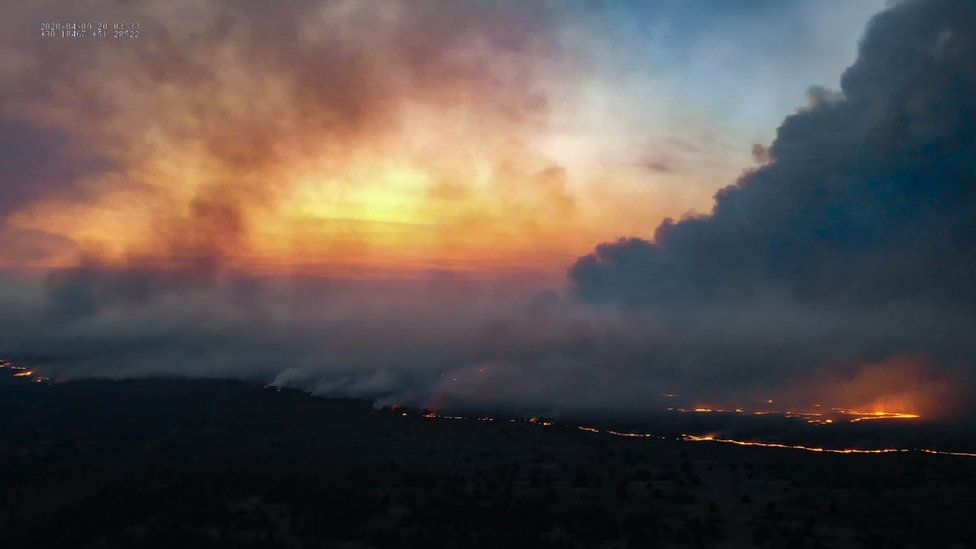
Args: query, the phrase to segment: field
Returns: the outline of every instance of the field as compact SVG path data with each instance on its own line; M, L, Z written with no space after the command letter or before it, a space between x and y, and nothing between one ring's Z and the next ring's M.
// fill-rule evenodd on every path
M235 381L166 379L37 383L7 376L0 385L0 525L5 547L459 547L976 547L972 519L976 504L976 459L921 454L841 455L651 438L630 438L590 432L562 422L547 426L527 421L427 418L415 411L377 410L364 401L327 399Z

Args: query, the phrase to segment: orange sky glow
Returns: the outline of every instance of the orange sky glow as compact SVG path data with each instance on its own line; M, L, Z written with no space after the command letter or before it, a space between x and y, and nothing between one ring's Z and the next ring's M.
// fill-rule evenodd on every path
M157 4L140 16L154 40L117 44L80 43L77 63L62 63L58 69L67 85L42 98L27 94L12 97L5 108L12 117L71 136L69 155L98 158L109 166L74 180L71 192L51 193L12 213L4 230L54 235L71 243L44 254L0 253L0 267L51 267L73 265L83 258L106 264L178 265L203 259L252 272L330 274L382 273L400 275L437 269L482 276L512 271L533 273L547 279L560 278L571 261L600 241L650 232L662 218L709 208L714 189L733 181L749 151L724 152L679 173L654 173L620 158L624 150L603 137L622 122L596 100L578 97L588 78L546 34L545 25L521 13L478 18L469 14L435 40L423 34L431 20L396 3L327 3L289 39L268 48L254 19L240 19L219 36L200 33L190 21L212 27L235 13L194 3ZM36 54L0 59L5 78L25 82L43 66L44 55L74 55L57 44L40 44ZM660 157L678 154L665 144L653 148Z

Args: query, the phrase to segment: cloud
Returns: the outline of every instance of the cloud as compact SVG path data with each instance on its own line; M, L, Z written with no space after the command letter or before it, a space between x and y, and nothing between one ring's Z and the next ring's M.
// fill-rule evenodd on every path
M249 275L225 263L223 254L250 246L250 227L291 183L276 170L281 156L327 153L318 168L345 171L347 159L378 150L423 141L434 128L436 146L486 122L489 114L507 119L502 137L482 131L473 151L489 150L504 210L518 211L518 231L537 231L537 212L568 218L579 206L568 192L565 171L529 155L517 137L546 111L511 48L529 47L544 15L503 16L479 4L435 16L399 3L285 3L281 17L264 3L152 5L146 25L156 25L160 43L104 52L93 60L115 66L116 56L140 58L127 82L95 99L93 81L77 95L95 102L70 112L96 116L103 101L123 109L91 142L91 155L108 159L112 176L84 188L138 209L141 198L152 198L150 241L172 264L145 263L137 253L113 263L85 248L81 264L45 276L0 270L0 352L60 377L176 375L244 377L318 392L429 406L500 408L536 413L646 413L664 408L660 393L680 393L707 403L749 403L761 398L835 399L848 406L891 398L934 409L963 400L974 378L976 191L976 19L971 3L909 1L874 18L838 94L812 88L807 106L786 119L759 164L716 195L713 212L660 223L652 239L628 238L601 244L569 269L569 294L532 293L540 284L504 278L477 280L430 271L409 279L360 277L356 280ZM428 194L462 209L459 226L474 231L480 219L462 207L482 188L454 175L471 175L428 149L417 154L444 169ZM416 104L455 105L464 116L435 125ZM139 113L166 111L119 148ZM32 124L59 116L24 96ZM393 170L406 186L413 172ZM195 24L178 28L188 9ZM39 94L59 92L35 81Z
M118 269L93 264L52 272L44 281L31 274L0 270L0 317L4 322L0 343L4 356L43 368L57 377L179 375L198 377L227 376L297 386L323 394L379 398L410 398L421 405L432 397L442 379L456 369L480 362L541 355L561 337L551 330L570 324L561 316L532 314L547 298L527 306L520 285L497 281L497 286L462 279L448 280L433 275L430 279L397 282L255 277L217 271L173 271Z
M0 221L8 215L36 199L53 195L68 198L79 191L79 183L85 178L105 170L108 166L97 158L79 155L68 147L69 135L56 129L35 127L22 122L0 119Z
M934 0L902 2L873 18L862 41L857 61L844 73L839 94L812 87L807 107L786 118L766 152L771 161L743 174L736 183L717 192L712 213L661 222L651 240L629 237L599 245L593 253L579 259L569 272L575 294L582 300L669 315L696 315L687 329L701 337L684 351L712 361L713 379L725 372L750 372L749 362L762 371L744 375L738 383L776 382L795 375L798 361L811 370L834 362L856 369L859 363L911 353L935 357L942 366L970 380L973 346L965 331L976 327L976 254L976 64L976 9L972 4ZM715 310L734 311L725 327L705 319Z
M61 264L73 260L78 252L76 244L68 238L40 231L23 230L0 226L0 240L3 244L0 254L0 268L35 268Z
M665 160L657 160L650 159L634 164L638 167L646 169L650 172L663 173L667 174L675 171L673 167Z
M556 60L552 13L541 5L512 4L285 1L273 7L257 1L121 3L97 0L65 4L47 1L5 6L0 71L5 82L0 97L0 217L18 228L56 233L73 240L89 256L120 263L135 259L167 265L223 262L258 256L288 263L294 250L324 240L346 250L418 246L418 241L451 244L451 234L476 223L492 234L516 233L520 222L565 217L567 193L558 166L532 147L531 140L545 124L548 108L540 67ZM38 21L54 15L60 20L134 21L142 25L141 38L131 40L39 39L34 29ZM459 192L428 201L427 189L452 186ZM324 261L340 254L325 244L312 252ZM389 222L404 221L399 229L409 237L390 236ZM479 200L463 200L465 190Z

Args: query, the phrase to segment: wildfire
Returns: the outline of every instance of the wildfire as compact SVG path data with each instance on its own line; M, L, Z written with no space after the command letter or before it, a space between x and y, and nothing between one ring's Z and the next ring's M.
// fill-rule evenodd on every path
M929 454L944 455L956 456L965 457L972 457L976 458L976 453L964 452L959 452L943 451L928 449L918 449L918 451Z
M901 412L890 412L882 410L874 411L867 411L845 408L831 408L829 412L819 411L791 410L749 410L742 408L726 409L700 406L692 408L668 408L668 411L680 413L709 413L755 415L781 415L786 417L802 419L808 423L818 425L831 424L840 421L852 422L850 423L872 420L887 420L896 419L911 420L920 419L920 415L915 413ZM822 404L815 404L814 408L821 408Z
M31 380L38 383L41 383L49 381L47 377L35 376L35 372L26 367L17 365L7 361L0 360L0 369L4 369L13 371L12 377L21 378L32 378Z
M869 420L892 419L917 419L921 416L917 414L894 412L886 412L882 411L870 412L862 412L845 410L840 412L852 416L851 422L857 422Z
M426 413L421 416L427 419L443 419L458 420L462 420L467 419L463 416L451 416L438 414L432 411Z
M847 454L881 454L905 452L912 451L909 449L898 449L894 448L874 449L835 449L776 443L770 443L747 441L742 441L731 439L714 437L709 435L703 436L699 436L684 434L681 440L692 442L710 442L725 443L743 446L753 446L771 448L790 449L817 452ZM931 453L943 453L938 451L932 450Z
M890 419L911 420L919 419L921 415L905 412L865 411L843 408L832 408L830 412L785 411L730 409L703 407L689 408L669 408L667 410L682 413L727 413L761 415L772 414L803 418L811 423L832 424L835 418L843 418L852 423L861 421ZM708 442L733 445L796 450L821 453L848 454L886 454L916 452L935 455L976 458L976 453L948 451L925 448L887 448L875 449L814 447L796 444L737 440L709 435L682 434L677 440L688 442ZM651 433L617 431L589 426L561 424L562 426L586 432L633 439L649 439L674 440L674 438ZM33 370L0 359L0 368L12 371L12 377L29 378L36 382L48 382L48 378L37 376ZM457 415L444 415L434 411L425 411L417 416L426 419L442 419L460 421L471 419L483 422L495 422L500 420L489 416L468 417ZM509 423L522 423L547 428L557 427L557 422L538 417L532 417L523 419L507 418ZM415 414L391 405L390 410L396 411L399 417L408 417Z
M745 441L708 435L700 435L682 434L677 440L685 442L706 442L766 448L785 449L820 453L843 454L891 454L917 452L934 455L976 458L976 453L947 451L924 448L887 448L873 449L851 448L829 448L772 442ZM585 432L634 439L644 439L675 440L675 438L651 433L629 432L598 428L591 426L561 424L565 427ZM854 422L859 417L911 419L917 419L919 415L888 412L862 412L846 410L835 410L855 417ZM520 419L507 419L511 423L522 423L544 427L553 427L557 423L549 421L543 421L536 417ZM463 420L467 417L442 415L429 410L418 417L429 419L442 419ZM730 413L747 413L742 410L717 410L707 409L707 412ZM675 411L706 412L706 409L675 409ZM479 421L496 421L495 418L483 416L475 418ZM826 424L833 423L830 418L821 420ZM779 412L756 411L757 414ZM808 413L794 413L798 415Z

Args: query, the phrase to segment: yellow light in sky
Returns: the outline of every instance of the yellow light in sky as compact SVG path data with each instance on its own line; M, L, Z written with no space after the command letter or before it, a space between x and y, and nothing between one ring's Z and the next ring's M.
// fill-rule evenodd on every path
M422 218L422 202L429 186L429 179L423 171L404 166L394 166L378 162L374 167L357 169L342 178L330 177L314 178L298 183L290 197L280 209L281 213L287 217L362 221L385 223L426 223L432 220Z

